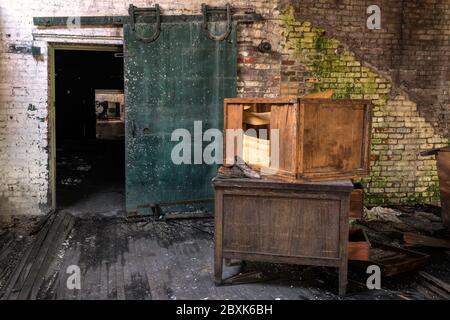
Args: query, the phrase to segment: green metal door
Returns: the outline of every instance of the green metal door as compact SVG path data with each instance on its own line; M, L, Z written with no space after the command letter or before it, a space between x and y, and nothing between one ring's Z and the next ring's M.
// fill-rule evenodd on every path
M195 201L213 198L211 180L216 173L217 165L194 164L194 121L202 121L203 131L212 128L223 129L223 98L234 97L236 93L236 29L234 24L228 39L221 41L211 40L204 29L201 19L192 19L172 17L161 22L160 34L155 41L147 43L137 39L147 32L151 34L155 24L138 22L124 25L125 88L126 120L126 202L127 212L145 213L145 208L161 204L162 211L176 208L165 207L167 203L179 203L177 210L197 209L206 205ZM171 141L172 132L177 129L188 129L192 138L192 157L191 164L174 164L171 159L171 151L178 141ZM216 30L220 34L227 25L222 22L208 23L211 30ZM211 142L202 142L203 147ZM194 201L195 204L180 204Z

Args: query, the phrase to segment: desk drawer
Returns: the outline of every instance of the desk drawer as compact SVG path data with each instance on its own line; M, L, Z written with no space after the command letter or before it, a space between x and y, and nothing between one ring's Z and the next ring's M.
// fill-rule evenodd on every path
M288 256L297 256L327 258L339 258L339 226L341 199L325 199L321 196L316 198L312 195L290 197L274 194L268 196L225 194L223 200L223 251L229 251Z

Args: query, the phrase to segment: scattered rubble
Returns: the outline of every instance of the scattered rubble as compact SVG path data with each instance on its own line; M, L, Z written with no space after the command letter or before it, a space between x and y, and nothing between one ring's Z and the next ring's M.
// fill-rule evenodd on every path
M401 223L401 221L398 217L402 215L402 213L393 209L385 207L374 207L371 209L365 209L364 212L364 219L368 221L373 220L384 221L388 221L396 223Z

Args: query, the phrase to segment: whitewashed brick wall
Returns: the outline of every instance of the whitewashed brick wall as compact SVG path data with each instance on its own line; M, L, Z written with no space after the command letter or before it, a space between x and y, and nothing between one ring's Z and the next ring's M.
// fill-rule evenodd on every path
M49 142L47 101L48 97L48 77L47 50L49 42L105 44L122 44L122 35L121 28L84 28L78 29L56 28L38 28L33 25L33 16L94 16L127 15L130 2L139 7L151 7L155 1L91 0L2 0L0 4L0 214L43 214L49 210ZM261 14L270 19L278 13L276 9L277 1L252 1L158 0L163 14L200 14L201 4L222 5L228 2L237 7L253 7ZM250 27L240 28L239 36L243 51L257 44L264 35L260 31L267 26L260 23ZM22 47L39 46L44 58L36 61L30 53L18 53L10 49L11 45ZM268 90L269 94L276 95L276 89Z

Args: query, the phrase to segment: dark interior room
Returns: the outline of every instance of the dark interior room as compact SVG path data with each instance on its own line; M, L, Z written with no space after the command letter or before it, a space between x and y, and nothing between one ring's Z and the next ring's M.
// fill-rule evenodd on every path
M104 201L111 204L110 199L105 199L104 195L111 192L123 194L125 177L124 146L123 90L124 86L123 71L123 59L113 51L55 50L55 92L57 163L57 207L77 206L79 200L84 199L84 206L90 206L91 202ZM121 98L121 102L107 102L108 93L114 99Z

